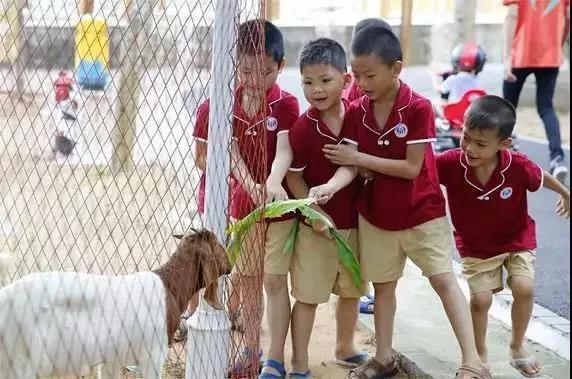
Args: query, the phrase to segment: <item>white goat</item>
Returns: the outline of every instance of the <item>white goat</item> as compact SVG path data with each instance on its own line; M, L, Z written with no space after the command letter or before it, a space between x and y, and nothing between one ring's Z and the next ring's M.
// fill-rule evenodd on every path
M0 379L25 379L51 375L87 375L94 366L101 364L99 378L120 378L122 365L138 365L145 378L159 378L174 333L178 325L180 316L191 298L199 289L206 287L205 299L216 307L221 307L217 297L217 280L220 275L229 274L229 265L224 249L213 234L204 230L184 237L179 244L175 253L165 265L154 271L122 276L107 276L68 272L32 273L0 290Z

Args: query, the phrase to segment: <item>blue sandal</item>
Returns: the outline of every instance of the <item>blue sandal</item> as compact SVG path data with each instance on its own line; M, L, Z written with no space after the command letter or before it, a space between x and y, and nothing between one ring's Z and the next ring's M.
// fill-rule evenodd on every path
M360 299L360 313L367 314L374 314L375 301L368 296L362 296Z
M278 361L271 359L266 359L263 364L263 368L265 367L269 367L275 370L280 374L278 375L270 373L260 373L259 377L257 378L262 379L282 379L286 378L286 371L284 367L284 364Z

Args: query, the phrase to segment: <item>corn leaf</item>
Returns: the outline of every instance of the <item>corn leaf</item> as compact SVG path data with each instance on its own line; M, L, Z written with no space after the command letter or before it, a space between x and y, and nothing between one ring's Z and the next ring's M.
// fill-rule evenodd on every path
M242 252L241 247L244 239L250 227L264 218L276 218L295 210L300 211L308 220L313 221L319 220L330 226L330 233L336 244L340 261L344 267L349 272L355 287L360 288L362 284L360 266L351 249L346 243L342 235L334 229L329 219L319 212L309 206L316 201L313 199L290 199L283 201L278 201L259 207L242 219L230 225L226 232L232 236L227 247L227 253L233 266ZM285 253L292 253L294 249L299 229L299 223L295 222L284 245L283 249Z
M357 289L362 287L362 281L360 267L359 263L355 257L350 247L348 246L343 237L339 232L334 229L330 229L330 234L334 239L336 243L339 257L340 261L344 267L349 272L353 282Z
M296 210L301 207L310 205L316 201L312 198L308 198L306 199L290 199L282 201L277 201L267 204L264 213L264 218L274 218L279 217L285 214Z
M295 243L296 242L299 229L299 221L297 220L296 219L290 231L286 241L284 245L283 250L285 254L290 254L294 251Z
M318 220L323 222L331 228L333 227L333 226L329 219L319 212L313 209L308 206L300 206L299 210L308 220L312 221L316 221Z
M293 211L302 206L306 206L315 202L315 199L309 198L307 199L291 199L283 201L277 201L258 207L252 212L242 219L230 225L227 229L227 234L231 234L231 238L227 246L227 254L230 262L233 266L241 253L241 247L247 232L254 224L264 218L276 218ZM292 238L291 245L291 251L293 251L297 231Z
M232 233L243 230L248 230L250 227L263 218L276 218L290 212L294 211L300 207L309 205L315 202L315 199L310 198L306 199L290 199L282 201L277 201L267 204L264 206L260 206L244 218L230 225L226 233Z

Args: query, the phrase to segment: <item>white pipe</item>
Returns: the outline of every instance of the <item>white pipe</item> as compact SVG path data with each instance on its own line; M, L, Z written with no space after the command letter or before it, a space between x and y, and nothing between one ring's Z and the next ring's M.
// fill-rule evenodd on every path
M210 101L205 200L205 227L214 233L220 242L224 244L226 237L229 186L228 181L230 173L230 148L233 116L234 92L235 53L237 1L233 0L216 0L210 87ZM230 322L223 311L217 311L205 302L201 293L199 306L188 322L186 379L205 377L217 379L225 378L228 361L230 334ZM219 284L219 297L225 305L224 293L225 279L220 279Z

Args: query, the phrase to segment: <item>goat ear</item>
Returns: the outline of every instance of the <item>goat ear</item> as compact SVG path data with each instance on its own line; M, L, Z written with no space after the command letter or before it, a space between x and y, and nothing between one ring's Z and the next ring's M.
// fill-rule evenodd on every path
M200 254L200 260L202 276L202 282L205 289L204 298L214 309L222 309L222 305L218 297L218 279L220 275L221 269L212 249L210 248L201 249Z

